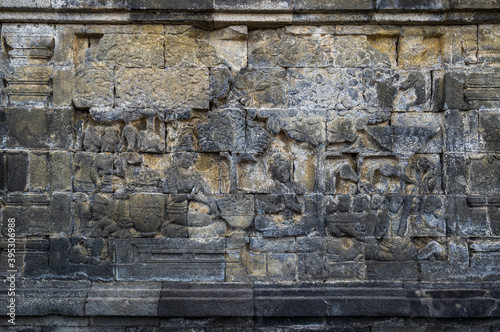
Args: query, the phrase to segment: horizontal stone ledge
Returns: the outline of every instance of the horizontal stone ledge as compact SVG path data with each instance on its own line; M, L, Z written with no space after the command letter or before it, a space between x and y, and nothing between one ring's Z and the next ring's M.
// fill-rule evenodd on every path
M38 280L21 280L16 285L16 306L18 316L70 315L74 316L157 317L373 317L378 316L397 317L448 318L500 318L500 282L477 282L473 283L373 282L364 281L350 282L300 283L245 283L153 282L101 282ZM0 315L6 315L8 292L1 292L0 297ZM9 290L9 281L5 280L1 281L1 289Z
M7 9L13 9L22 8L44 10L50 9L61 10L89 10L93 9L106 10L112 9L133 10L185 10L198 11L221 10L243 11L272 10L316 11L321 10L390 10L407 11L411 10L426 11L451 10L498 9L500 0L445 0L423 1L393 0L338 0L334 1L312 0L283 0L279 1L257 0L138 0L96 0L92 1L78 0L3 0L0 7Z
M376 10L354 9L317 9L311 10L279 9L249 9L243 10L236 8L206 9L193 11L189 9L162 9L150 10L146 9L90 8L71 9L63 8L5 8L0 5L0 23L49 23L66 24L70 23L81 24L120 24L143 23L166 24L189 24L209 30L222 28L232 25L247 25L252 28L269 28L290 25L367 24L430 25L483 24L500 22L500 8L484 9L432 10Z

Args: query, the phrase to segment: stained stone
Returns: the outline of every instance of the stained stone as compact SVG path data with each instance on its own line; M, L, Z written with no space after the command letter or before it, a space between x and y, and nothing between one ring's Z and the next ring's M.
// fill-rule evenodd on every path
M12 237L15 241L17 330L52 331L151 331L170 330L211 332L236 329L265 332L278 330L393 331L496 331L500 297L500 97L498 1L320 0L251 1L233 0L93 0L36 0L0 3L1 36L0 61L0 266L8 266L13 259ZM1 293L0 315L6 314L10 295ZM1 270L2 287L10 287L11 271ZM8 321L0 323L0 329L10 329Z

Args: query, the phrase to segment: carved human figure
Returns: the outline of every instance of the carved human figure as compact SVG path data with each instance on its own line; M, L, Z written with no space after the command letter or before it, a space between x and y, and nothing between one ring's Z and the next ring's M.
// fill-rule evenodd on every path
M98 152L101 150L102 144L102 138L104 135L104 131L103 127L99 126L95 126L91 125L86 129L84 133L83 144L85 150L87 151L94 152Z
M100 149L104 152L114 152L116 149L119 143L119 136L118 129L114 127L106 127L104 130L104 134L101 141L102 148Z
M213 221L220 215L215 200L205 195L207 191L206 184L203 178L193 167L198 157L196 153L182 152L174 155L174 164L166 170L163 185L164 190L172 194L167 203L167 217L161 227L161 231L164 236L171 237L196 237L213 235L217 235L225 232L226 224L222 221Z

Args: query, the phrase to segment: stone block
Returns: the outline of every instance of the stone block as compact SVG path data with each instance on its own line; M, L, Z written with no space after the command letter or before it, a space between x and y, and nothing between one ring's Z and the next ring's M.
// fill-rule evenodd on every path
M441 0L435 1L426 0L424 1L420 1L416 3L410 0L390 0L388 1L376 0L375 9L398 10L440 10L448 8L448 1Z
M254 209L255 204L253 195L224 195L223 198L217 201L217 206L221 212L220 216L224 219L229 226L235 230L233 234L240 234L239 231L250 230L253 224L255 214Z
M89 290L87 298L85 302L85 315L90 316L158 316L158 305L160 297L161 283L157 282L94 282Z
M126 3L127 5L127 0L95 0L91 5L87 2L83 0L52 0L52 7L59 9L123 9L127 8Z
M266 132L262 133L266 137L259 137L270 141L269 134L277 135L283 130L287 137L297 143L307 142L310 147L315 147L325 142L325 126L326 112L323 110L310 110L306 109L294 110L274 110L258 109L252 117L255 119L253 125L256 128L259 124L258 120L266 120ZM247 142L247 147L250 151L256 148L264 148L269 144L261 141L257 138L253 138L251 135L259 136L257 129L251 130L247 128L250 138ZM312 153L302 147L296 146L295 150L291 148L291 152L298 157L303 154L307 155ZM250 121L247 121L247 126L250 126ZM307 164L306 158L301 158L306 160L302 161ZM275 148L272 150L281 150ZM303 164L302 167L308 167Z
M500 265L497 263L500 256L500 242L496 239L476 239L469 242L470 264L471 271L474 271L475 276L481 280L495 281L499 280L498 274L500 270Z
M500 152L500 114L497 109L490 111L482 111L478 112L479 116L479 138L481 142L481 149L487 152L496 153Z
M339 176L338 172L342 169L340 177L345 177L346 181L350 176L352 182L356 182L355 177L347 175L349 166L351 158L343 158L338 155L338 152L358 151L372 154L383 153L393 150L393 129L389 126L390 112L381 110L376 110L372 111L330 111L327 115L327 143L329 143L327 150L335 153L327 154L325 162L329 167L334 168L341 167L333 172ZM327 191L333 191L334 187L333 183L329 183ZM332 176L327 176L327 181L329 181Z
M297 275L299 280L324 280L327 275L325 259L325 255L321 253L313 253L309 254L297 254Z
M145 10L143 9L154 10L193 10L197 11L213 9L213 1L205 0L191 0L187 1L175 0L160 1L152 0L127 0L127 5L129 8L137 10L138 9Z
M225 239L168 239L137 238L133 239L116 239L116 279L120 281L223 281L225 269Z
M331 237L326 239L326 248L328 255L328 260L335 262L356 261L360 261L364 260L365 243L359 240L352 238L343 237L341 238Z
M435 68L455 66L463 66L468 64L477 62L476 56L477 48L477 28L473 26L464 26L460 27L409 27L402 30L401 37L398 44L398 57L400 67L405 69L418 68Z
M242 105L248 107L273 108L286 108L287 104L287 94L286 94L288 83L287 70L279 68L253 68L245 67L239 71L235 78L231 89L228 94L229 104Z
M335 37L335 66L351 68L356 67L366 68L367 67L391 67L396 66L396 44L397 36L375 35L346 35Z
M55 107L71 106L73 89L73 75L72 68L68 66L69 67L59 67L54 70L53 81L53 91L52 102Z
M431 107L430 101L431 91L431 76L429 72L423 71L409 71L374 69L369 69L364 71L365 88L362 92L364 96L365 108L386 109L401 112L410 112L429 111Z
M248 40L249 46L248 52L249 56L248 62L257 67L272 67L276 66L285 67L326 67L334 65L335 47L335 39L327 29L318 27L287 27L273 30L267 29L250 31Z
M476 152L479 148L479 139L478 135L479 131L478 111L469 111L465 112L456 110L447 110L445 114L445 123L444 127L446 134L446 143L445 148L447 152L457 153L470 152ZM493 123L486 125L494 128L495 124ZM493 135L490 130L485 136Z
M4 68L4 91L7 105L15 107L43 107L48 105L52 90L50 84L53 75L53 71L52 67L44 65L31 66L9 65Z
M164 67L164 38L163 34L159 34L145 33L141 34L111 33L106 33L103 35L96 35L97 39L84 50L79 50L85 52L85 66L100 67L106 66L111 67L117 66L120 67L134 68L132 67L147 68L155 67L159 68Z
M245 147L246 112L244 110L236 109L218 109L220 110L209 111L206 122L203 122L197 125L197 129L199 136L199 143L201 151L205 152L234 151L243 151Z
M400 153L406 154L411 153L441 153L443 149L443 118L443 114L439 113L418 113L394 113L391 118L391 124L394 129L394 151Z
M176 67L194 67L198 68L207 67L226 66L232 70L239 70L247 65L247 26L233 26L213 31L207 31L190 26L168 26L166 31L165 40L165 65Z
M311 237L298 237L296 238L297 244L297 252L302 253L326 252L326 247L325 238L321 236L315 236Z
M369 0L343 1L344 0L336 1L328 1L328 2L317 0L299 0L294 2L294 9L299 11L304 10L360 10L373 10L373 1Z
M50 184L50 189L53 191L71 191L72 166L72 154L67 152L58 151L54 151L49 154L49 172L48 176Z
M467 190L468 175L467 170L467 157L463 154L447 154L449 153L443 155L444 182L445 186L445 192L448 194L466 194Z
M416 296L409 292L410 296L415 296L417 299L411 298L411 316L422 317L452 317L456 318L460 317L464 318L481 317L489 316L494 305L494 299L489 297L486 289L465 289L465 287L459 290L447 289L447 286L441 286L442 289L435 289L433 284L428 285L424 284L417 286L419 289L415 291ZM406 286L412 290L416 285L410 285ZM427 300L423 301L424 297Z
M493 235L498 236L500 233L500 199L497 197L492 197L488 198L488 213L490 225L491 230Z
M267 270L268 276L272 278L276 278L282 280L295 280L296 276L297 264L297 257L295 254L275 253L271 253L267 255Z
M16 312L17 316L38 316L54 315L75 316L84 316L84 305L90 285L90 281L66 281L60 280L56 281L38 280L24 280L17 283L16 288ZM1 315L6 315L6 305L2 305Z
M470 193L483 194L494 194L499 192L500 188L500 180L498 176L500 169L500 160L492 155L475 154L470 156L470 159L468 165L469 169L468 169L470 180Z
M332 255L327 255L326 270L326 278L329 280L366 280L366 267L364 263L358 262L336 262L337 257L333 256L333 259L329 259Z
M293 285L275 284L254 284L255 315L263 317L291 317L295 316L306 317L323 317L327 316L327 302L325 296L323 286L316 284L298 284Z
M500 34L500 25L493 24L489 25L479 25L478 38L478 59L479 63L490 64L494 64L500 62L500 44L498 41Z
M267 254L261 253L247 252L249 253L243 253L242 257L244 265L251 276L259 278L260 277L266 277L267 273Z
M399 283L386 283L382 282L376 283L361 282L359 283L339 283L338 285L332 284L333 285L326 284L325 293L329 307L329 316L341 317L358 316L366 317L373 316L389 316L396 315L402 317L409 316L410 310L410 301L406 298L407 293Z
M392 280L411 281L415 281L419 279L418 270L418 266L417 262L408 261L392 262L370 261L366 261L366 276L367 280Z
M253 289L251 284L239 283L171 283L163 282L159 304L159 316L164 317L247 317L254 315Z
M113 76L113 72L111 69L87 67L80 67L75 73L73 91L73 103L76 108L87 109L94 106L112 106L114 102L115 79ZM119 85L119 82L118 76L116 79ZM132 84L139 82L130 82ZM134 71L134 69L130 69L129 70Z
M115 276L114 257L115 250L113 242L110 244L106 239L96 238L75 237L64 238L66 237L50 237L49 272L50 277L56 279L76 279L99 280L113 280Z
M316 217L316 208L317 210L316 197L313 195L304 195L283 194L279 195L260 195L256 196L256 205L257 215L255 221L255 230L261 232L264 237L275 237L304 235L316 231L322 227Z
M8 270L18 270L18 277L20 276L24 278L29 279L48 272L48 268L49 258L48 259L49 241L46 239L31 237L33 238L25 239L17 238L15 244L16 244L15 253L16 254L14 268ZM0 262L3 266L8 267L9 249L12 248L8 246L7 236L5 239L0 242ZM6 268L1 275L3 277L7 277L8 273ZM3 222L7 224L7 219Z
M26 109L10 108L6 110L6 119L8 131L7 144L10 147L41 148L58 148L67 149L72 143L73 134L71 124L72 118L71 109L67 108L48 110L36 108L34 109Z
M147 107L180 108L185 107L203 109L208 109L209 97L209 79L208 70L204 69L184 68L149 69L129 68L121 68L116 71L116 103L121 107L135 107L142 108Z
M364 76L362 71L354 69L318 68L306 68L302 69L290 69L288 72L290 79L290 88L287 93L289 98L288 107L310 108L339 109L361 109L366 107L364 101L363 95L364 91ZM315 98L311 98L314 94Z
M29 191L43 191L48 189L48 153L30 153L29 156Z
M293 0L287 0L276 2L272 2L265 0L259 0L250 2L243 0L214 0L214 8L217 10L224 10L243 11L266 10L291 10L293 7Z
M444 95L442 99L443 101L443 109L455 109L462 110L467 109L464 100L464 88L466 79L466 75L464 73L454 72L448 72L444 74L443 81L443 87L442 94Z
M37 8L51 8L51 0L42 0L32 1L24 0L26 1L10 0L5 0L2 4L3 9L4 8L17 8L15 9L26 8L34 9Z
M9 152L6 154L7 182L7 189L9 192L22 191L27 191L28 171L28 153L24 152Z
M500 78L500 70L496 69L480 72L473 72L466 74L465 83L463 91L463 99L465 102L466 109L493 109L498 108L500 104L497 97L498 93L497 83Z
M296 250L296 242L294 238L273 239L250 237L250 250L255 252L274 253L294 253Z

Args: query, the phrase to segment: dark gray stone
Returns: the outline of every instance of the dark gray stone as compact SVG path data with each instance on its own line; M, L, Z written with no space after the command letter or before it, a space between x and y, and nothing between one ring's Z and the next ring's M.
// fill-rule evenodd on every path
M448 194L467 194L467 180L468 176L467 171L467 158L465 154L450 154L446 153L443 157L444 178L445 192Z
M158 304L160 297L161 283L157 282L116 282L112 283L108 282L93 282L85 303L85 314L88 316L158 316Z
M16 287L16 312L18 316L42 316L51 315L74 316L84 316L84 304L90 285L90 281L72 281L24 280L22 281L18 280ZM0 315L5 316L7 293L3 293L0 302L3 302L0 308ZM2 289L5 284L3 280Z
M21 191L25 191L27 188L28 166L28 154L25 152L10 152L6 154L7 158L7 188L9 192Z
M310 0L296 0L294 4L294 8L296 11L309 10L307 11L322 10L372 10L374 6L374 1L370 0L364 0L348 1L344 0L338 1L332 1Z
M402 280L413 281L418 280L418 266L417 262L407 261L366 261L366 276L368 280Z
M82 237L73 237L69 238L59 237L50 237L49 274L52 278L59 279L80 279L84 278L90 280L110 280L114 278L114 268L113 264L114 258L114 248L110 246L109 242L102 238L94 239L90 239Z
M305 235L321 228L318 218L316 218L316 197L312 195L278 194L273 195L257 195L256 200L256 207L257 215L255 221L255 229L260 232L266 237L275 237ZM286 222L279 221L282 217Z
M188 283L163 283L159 305L159 316L164 317L248 317L254 315L253 289L251 284L227 283L210 284L198 283L186 284Z
M293 285L265 284L254 284L255 308L255 315L266 317L291 317L295 316L308 317L323 317L327 316L327 302L325 296L324 290L321 284L299 284L297 283Z
M185 1L179 0L122 0L127 2L127 7L133 10L180 10L201 11L211 9L213 9L213 1L207 0L189 0Z
M443 99L444 103L443 107L446 109L451 109L464 110L465 106L463 92L465 84L466 75L462 73L453 72L449 72L444 74L444 89L443 87L444 98Z
M225 270L225 242L223 238L201 239L161 239L136 238L132 239L116 239L116 268L117 274L116 279L120 281L223 281Z

